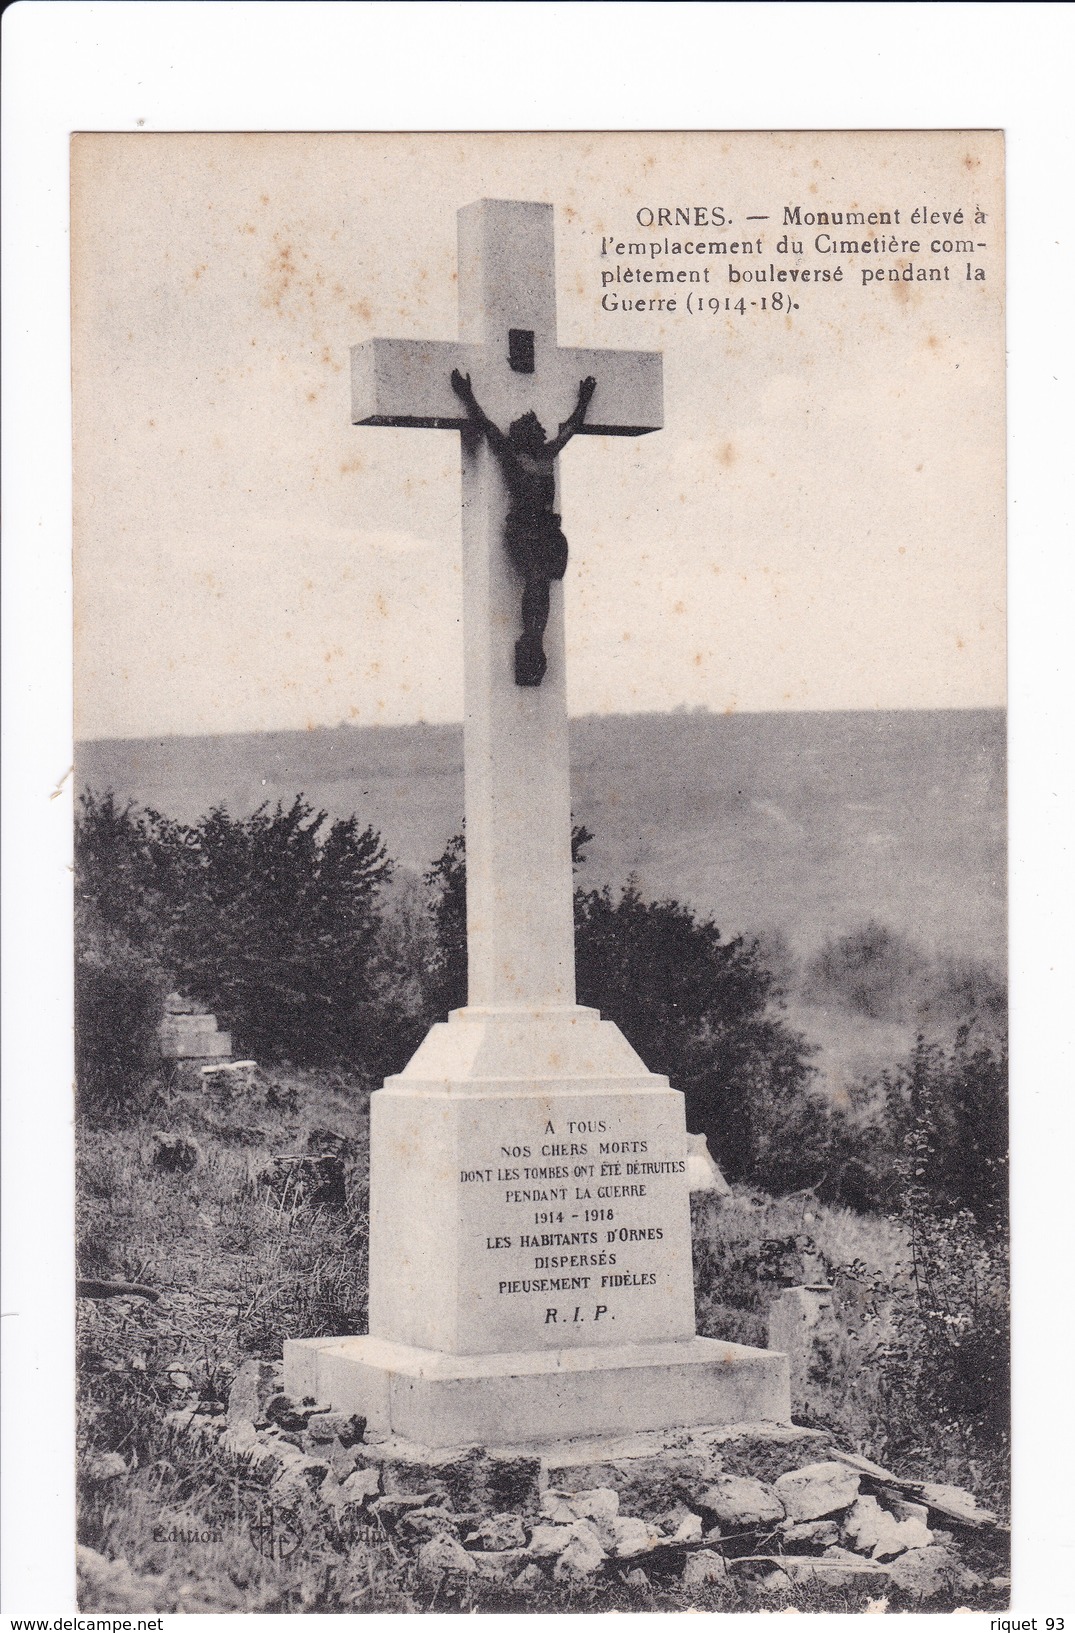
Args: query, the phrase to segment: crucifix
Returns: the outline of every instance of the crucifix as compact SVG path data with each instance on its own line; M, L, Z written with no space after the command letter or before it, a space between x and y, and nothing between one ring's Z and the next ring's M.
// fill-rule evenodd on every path
M569 435L639 435L662 424L660 354L560 348L556 340L552 207L542 204L483 200L459 211L460 342L374 340L353 350L353 417L356 424L454 429L462 433L468 1004L432 1027L406 1066L370 1097L369 1332L285 1343L286 1388L364 1417L370 1436L417 1448L501 1446L623 1430L790 1417L787 1359L696 1336L683 1095L645 1065L613 1022L575 1002L568 743L556 458ZM519 636L520 596L526 592L526 622Z
M660 353L558 347L552 205L483 199L458 211L460 341L373 339L352 351L352 421L359 425L447 429L461 432L464 587L465 703L465 804L467 851L468 1007L572 1006L575 1002L568 754L561 561L553 532L559 531L557 454L570 434L639 436L662 425L662 374ZM521 515L509 465L513 440L535 469L532 485L542 492ZM527 570L536 554L550 571Z

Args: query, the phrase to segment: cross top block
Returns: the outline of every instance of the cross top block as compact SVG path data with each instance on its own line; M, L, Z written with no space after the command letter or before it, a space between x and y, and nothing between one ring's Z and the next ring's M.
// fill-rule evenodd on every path
M558 347L556 336L554 210L550 204L485 199L458 210L460 340L456 342L374 339L352 349L352 422L359 425L463 430L468 416L449 383L453 368L470 375L477 397L491 418L503 428L530 409L535 412L550 437L574 407L580 380L592 375L598 384L580 435L636 436L660 429L663 423L662 354L625 350Z

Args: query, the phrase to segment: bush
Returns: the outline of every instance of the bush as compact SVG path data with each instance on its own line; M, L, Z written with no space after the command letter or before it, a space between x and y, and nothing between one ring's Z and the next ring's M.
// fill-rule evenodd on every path
M168 984L164 972L152 956L132 946L120 932L109 931L98 923L90 926L83 915L76 946L74 999L76 1087L79 1111L95 1119L114 1117L122 1111L141 1110L152 1096L160 1063L158 1032Z

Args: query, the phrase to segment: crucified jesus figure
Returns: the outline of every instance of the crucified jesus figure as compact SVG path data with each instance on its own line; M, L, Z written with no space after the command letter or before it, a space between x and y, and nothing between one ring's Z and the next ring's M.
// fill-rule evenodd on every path
M512 422L506 434L480 409L469 376L452 370L451 385L465 405L471 423L484 434L497 459L509 491L510 505L504 528L504 543L510 558L525 580L522 607L523 633L515 645L515 682L521 686L539 686L547 667L542 637L548 620L551 580L564 578L569 551L559 515L552 508L555 501L554 459L582 425L597 383L592 376L581 381L576 407L553 439L546 441L544 430L533 410Z

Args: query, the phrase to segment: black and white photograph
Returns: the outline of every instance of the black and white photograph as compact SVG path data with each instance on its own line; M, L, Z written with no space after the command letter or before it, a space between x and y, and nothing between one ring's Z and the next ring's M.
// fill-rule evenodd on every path
M22 0L3 15L4 445L3 1610L13 1627L162 1633L172 1616L629 1615L976 1616L983 1633L1064 1628L1070 1503L1066 1003L1068 544L1063 482L1070 329L1062 213L1064 13L1053 7L351 3Z
M1004 651L1003 136L953 132L512 134L82 134L72 148L75 579L75 967L80 1607L290 1612L978 1609L1006 1607L1009 1423Z

